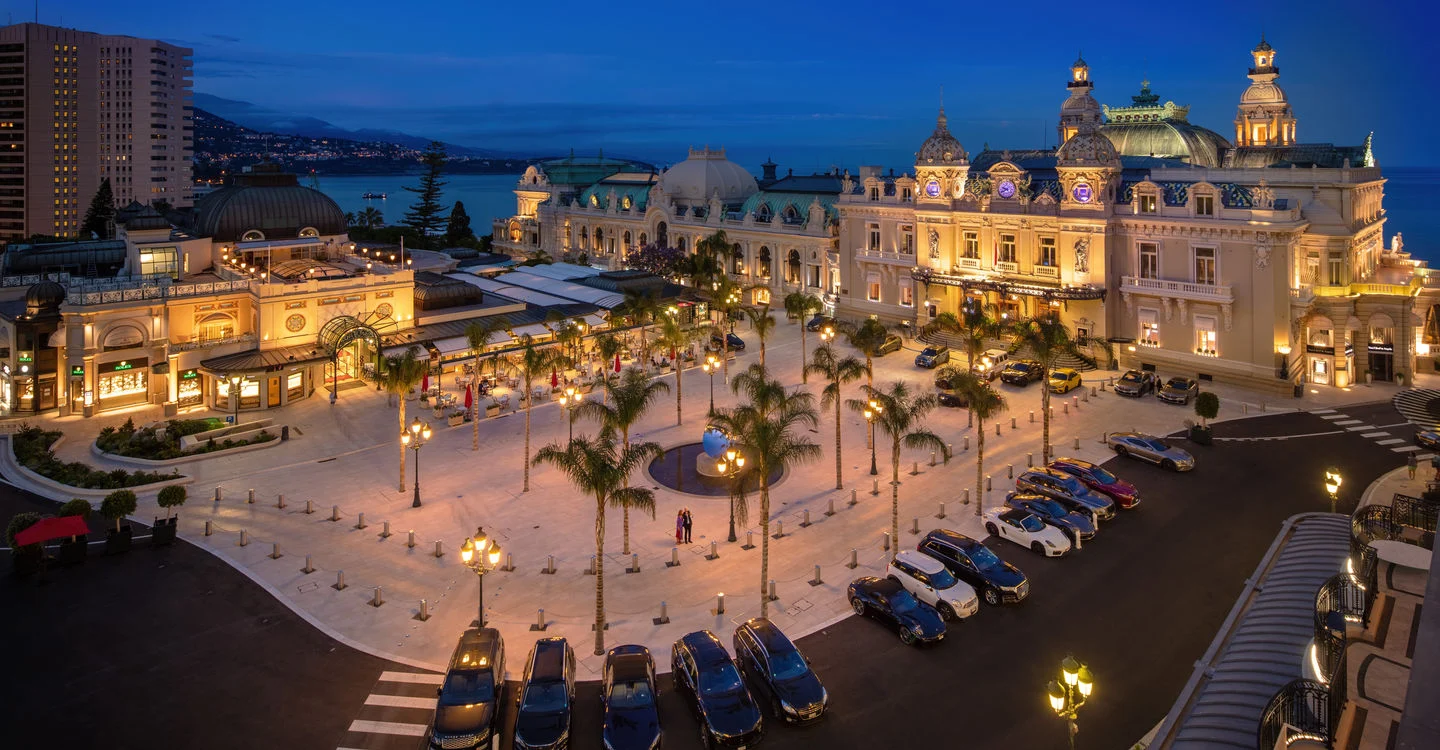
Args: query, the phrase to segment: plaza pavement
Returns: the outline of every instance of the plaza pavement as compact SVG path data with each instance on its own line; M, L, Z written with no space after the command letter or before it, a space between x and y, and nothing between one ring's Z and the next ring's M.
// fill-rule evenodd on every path
M564 635L578 648L582 679L597 679L600 659L591 655L595 578L585 574L593 551L594 504L548 466L531 470L531 491L521 493L524 416L521 411L481 422L481 451L471 452L471 426L446 427L411 400L407 416L429 418L437 433L420 455L423 508L410 508L414 466L407 461L406 492L397 492L397 416L384 395L369 388L344 389L333 407L322 394L269 416L291 427L291 440L275 447L181 464L180 471L192 479L189 503L180 511L180 535L233 565L325 632L361 650L420 667L441 669L460 630L476 619L476 575L459 563L458 544L482 525L514 560L514 571L493 571L485 576L487 619L502 631L518 661L536 636ZM621 513L608 514L605 569L607 644L645 643L664 667L672 640L701 627L723 632L759 612L759 549L743 550L747 530L759 535L754 508L736 543L726 543L728 500L680 494L637 476L658 490L656 518L631 514L631 544L641 571L627 574L631 559L621 553ZM882 534L889 526L889 469L881 435L879 495L872 495L863 418L843 413L844 490L834 490L834 411L824 409L812 438L823 450L820 460L791 470L772 492L772 520L783 523L785 536L771 541L770 577L776 580L778 600L770 604L770 617L794 638L823 628L848 614L844 588L855 576L884 574ZM929 454L903 453L900 490L901 546L913 546L912 518L924 532L942 526L983 538L973 506L961 506L962 493L975 486L975 430L967 425L967 411L937 408L927 424L955 447L950 465L929 466ZM1162 434L1181 428L1194 412L1149 398L1127 399L1106 391L1065 410L1072 396L1053 398L1052 442L1057 453L1100 461L1111 456L1099 439L1104 431L1135 429ZM997 383L1010 408L987 435L985 472L994 478L987 505L998 504L1013 485L1006 467L1023 470L1030 452L1040 461L1040 386L1017 389ZM1390 400L1400 388L1381 384L1307 393L1305 400L1279 399L1217 384L1222 420L1269 412ZM676 428L674 390L648 412L633 439L652 440L667 448L699 441L708 402L709 377L697 368L684 371L685 426ZM767 364L785 383L799 386L799 327L782 320L767 347ZM60 457L109 465L89 454L89 444L101 427L127 419L123 413L98 419L48 419L67 433ZM913 366L914 341L906 349L875 362L877 387L902 377L929 393L933 372ZM532 412L531 450L566 437L563 414L553 402ZM694 544L679 547L679 567L670 567L676 511L685 506L694 514ZM733 373L759 359L754 333L741 330L749 348L730 365ZM736 401L716 375L715 405L726 407ZM138 519L158 513L153 495L142 496ZM139 423L159 418L156 407L131 412ZM1087 387L1118 373L1086 372ZM713 612L719 592L726 593L724 614ZM429 620L417 619L422 598L428 603ZM706 559L711 541L718 541L719 558ZM664 601L670 622L655 624ZM546 630L532 632L542 608ZM594 432L593 424L580 422L576 433ZM854 548L859 568L845 567ZM552 554L556 572L541 573ZM301 571L309 554L315 572ZM384 604L371 604L379 586ZM819 564L822 583L810 584ZM333 586L343 570L346 588ZM799 526L808 509L812 526ZM388 520L392 536L379 536ZM943 501L947 518L935 518ZM414 529L416 547L405 544ZM217 485L225 499L212 500ZM806 337L812 351L819 336Z

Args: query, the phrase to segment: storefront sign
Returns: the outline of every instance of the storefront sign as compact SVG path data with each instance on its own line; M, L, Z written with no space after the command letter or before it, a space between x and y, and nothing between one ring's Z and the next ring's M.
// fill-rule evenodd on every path
M199 378L198 371L199 370L191 369L180 372L180 380L191 380Z
M1309 354L1317 354L1330 356L1334 356L1335 352L1334 347L1325 346L1307 345L1306 349Z
M1393 344L1385 343L1370 343L1368 346L1368 352L1375 353L1392 354L1394 350Z
M19 353L18 362L23 363L31 363L34 361L33 352L27 351L23 351Z
M148 358L140 358L142 359L124 360L116 362L100 364L98 372L102 373L122 372L145 367L149 365Z
M70 375L73 377L83 377L85 374L85 367L82 365L77 365L70 368Z

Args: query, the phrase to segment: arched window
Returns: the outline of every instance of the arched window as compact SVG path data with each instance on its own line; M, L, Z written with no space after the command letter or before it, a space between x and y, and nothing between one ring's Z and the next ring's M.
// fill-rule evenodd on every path
M264 240L265 236L261 231L252 229L243 233L241 240L244 241L255 241Z
M596 250L602 252L605 250L604 243L604 237L603 228L597 228L594 233L595 245Z
M677 238L676 247L679 250L683 253L687 251L687 241L685 237L681 236L682 237Z
M798 284L801 276L801 261L800 256L797 250L792 250L788 253L786 272L786 283Z
M622 241L622 253L628 254L631 249L632 236L630 231L626 230L623 234Z
M783 213L784 222L793 223L799 220L799 212L793 204L788 204Z
M758 276L768 279L771 275L771 253L769 247L763 246L760 249L758 259Z
M745 257L744 252L739 243L734 243L732 247L732 273L737 274L743 274L744 270L744 261Z
M588 249L589 245L589 236L587 227L582 227L580 233L580 248L583 250Z
M509 226L509 232L511 241L518 244L522 238L522 233L520 225L518 221L512 221Z
M319 233L317 229L313 227L305 227L298 232L298 237L303 238L312 238L319 237Z
M662 221L657 226L657 240L656 244L661 247L668 247L668 228L667 223Z
M107 351L135 348L144 344L146 337L140 327L129 325L119 325L109 330L102 340L102 348Z
M234 317L223 313L213 313L202 318L196 323L197 337L202 341L214 341L229 338L236 335Z
M639 239L638 246L642 247L646 246L648 242L648 238L646 232L641 232L639 235Z
M757 220L761 222L769 222L771 218L772 214L768 204L763 203L756 209L755 213Z

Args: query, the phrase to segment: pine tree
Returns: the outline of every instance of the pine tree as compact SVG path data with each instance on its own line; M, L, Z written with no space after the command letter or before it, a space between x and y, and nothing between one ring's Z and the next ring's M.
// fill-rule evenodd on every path
M445 144L433 140L422 154L421 161L426 171L421 175L419 187L403 187L406 191L414 193L419 196L417 201L405 215L404 224L423 236L429 237L443 228L446 219L442 214L442 206L439 200L442 187L447 183L440 179L446 160Z
M452 246L467 240L473 240L475 236L470 224L470 219L461 201L456 201L450 213L446 233L448 241Z
M94 237L105 239L109 237L116 212L110 180L106 178L101 183L86 213L80 235L85 238Z

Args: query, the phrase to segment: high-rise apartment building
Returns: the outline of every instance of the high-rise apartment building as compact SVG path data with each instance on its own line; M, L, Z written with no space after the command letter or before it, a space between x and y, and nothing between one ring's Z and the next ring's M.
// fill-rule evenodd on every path
M191 152L192 50L156 40L98 34L25 22L0 28L0 242L38 234L78 237L85 213L102 180L109 179L116 204L166 202L175 207L191 204Z

